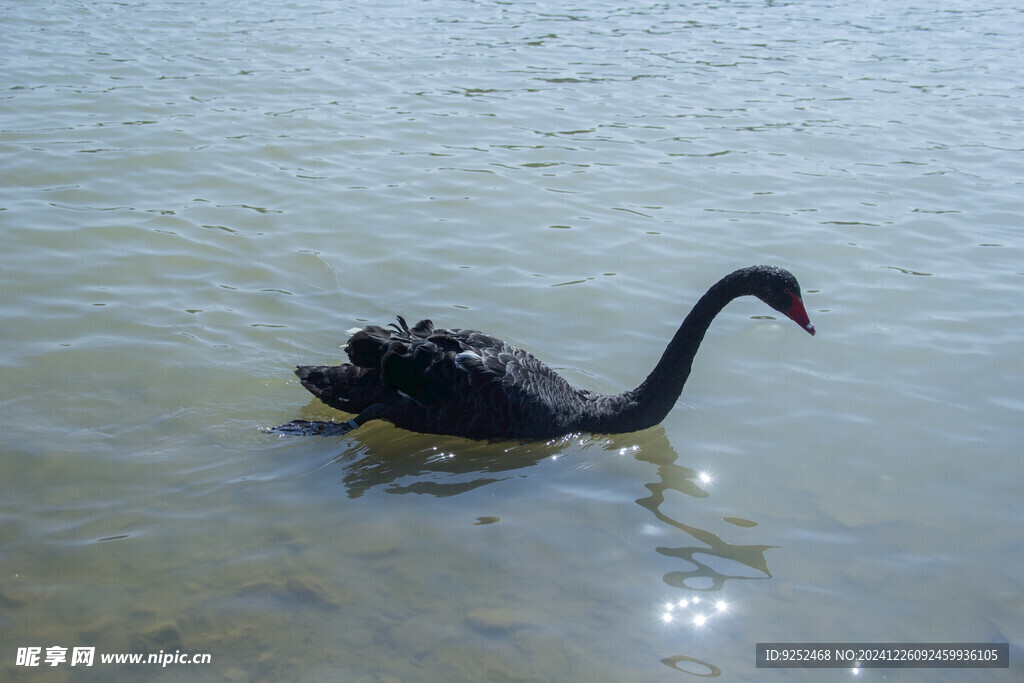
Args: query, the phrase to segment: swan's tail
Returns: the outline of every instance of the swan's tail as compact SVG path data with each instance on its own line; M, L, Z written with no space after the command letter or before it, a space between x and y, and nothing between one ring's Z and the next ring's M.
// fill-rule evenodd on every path
M337 366L298 366L295 372L304 387L327 405L346 412L359 413L371 405L388 401L390 390L381 383L380 371L348 364Z
M336 366L298 366L295 371L303 386L324 403L334 408L358 415L346 422L323 422L296 420L264 431L278 434L321 435L331 436L344 434L358 427L368 420L388 417L388 407L400 401L403 395L394 387L396 383L392 377L385 381L383 375L383 366L388 366L392 374L400 375L411 367L410 363L422 365L431 359L413 354L407 359L408 345L429 338L436 331L431 320L423 320L411 327L400 315L398 321L385 327L373 326L350 330L350 338L344 349L352 362Z

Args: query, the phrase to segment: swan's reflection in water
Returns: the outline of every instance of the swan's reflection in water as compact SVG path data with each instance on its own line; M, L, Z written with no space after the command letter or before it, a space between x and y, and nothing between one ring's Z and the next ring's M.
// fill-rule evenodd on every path
M478 442L397 432L386 426L388 434L378 441L368 429L359 441L352 440L350 449L333 460L330 466L340 468L349 497L357 498L376 486L395 494L413 493L444 497L465 493L496 482L527 475L521 470L535 466L548 458L555 459L579 447L596 448L652 465L656 473L654 480L644 485L649 494L634 501L673 531L684 533L689 542L678 546L654 548L660 555L680 560L681 568L664 574L663 583L682 593L659 605L656 612L665 626L684 626L697 629L706 628L729 613L726 597L709 595L723 590L729 580L771 579L764 552L773 546L731 544L716 534L678 520L664 512L666 492L674 491L697 499L710 497L706 489L712 482L711 475L677 464L678 456L660 426L647 431L639 446L634 435L610 437L572 435L544 443ZM722 674L718 667L688 655L678 654L659 660L668 667L693 675L712 678ZM757 526L753 522L730 518L725 521L736 526ZM477 524L494 524L499 518L478 518Z
M340 465L343 471L343 482L350 498L358 498L371 489L382 485L387 493L412 493L446 497L474 490L483 486L518 476L515 472L535 465L546 458L556 457L566 449L567 440L563 439L546 443L476 442L456 438L432 437L429 441L421 435L404 433L396 440L392 439L385 449L369 441L353 444L353 448L336 457L332 462L335 466ZM384 427L394 433L394 428Z
M694 566L692 570L670 572L664 576L664 581L672 587L697 591L720 591L728 579L766 579L771 577L763 552L773 546L765 545L736 545L725 542L717 535L671 518L660 509L664 503L666 489L701 498L710 495L696 483L710 483L710 476L676 464L677 455L665 438L664 449L645 449L635 455L636 459L658 465L659 480L645 485L651 495L635 501L662 522L689 535L705 545L673 548L660 547L655 550L661 554L682 559ZM718 557L717 565L739 564L755 571L754 577L744 570L735 574L724 573L696 556Z
M691 591L687 596L665 604L661 611L661 618L664 624L685 624L701 630L729 611L728 602L722 597L696 594L722 591L727 581L772 578L763 552L774 546L729 544L716 534L676 520L662 510L666 491L674 491L698 498L710 496L704 487L713 481L710 475L676 464L678 455L662 431L656 447L648 446L635 452L636 459L657 466L658 479L645 485L651 494L635 501L651 512L659 521L690 536L701 544L678 547L659 547L655 550L663 555L684 560L688 565L688 569L669 572L662 579L673 588ZM678 671L701 677L719 677L723 671L712 664L687 655L679 654L660 660L663 664ZM745 520L734 520L740 526L755 526ZM715 558L714 567L702 557ZM732 566L733 572L727 574L724 568Z

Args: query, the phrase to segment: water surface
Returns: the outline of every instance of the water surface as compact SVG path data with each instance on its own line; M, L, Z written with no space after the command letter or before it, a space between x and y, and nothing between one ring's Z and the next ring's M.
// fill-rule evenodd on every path
M841 680L849 671L756 671L753 645L763 641L1008 642L1017 662L1024 642L1019 568L1024 561L1021 459L1022 132L1021 10L960 2L589 4L428 1L420 3L101 3L8 3L0 59L2 402L6 426L0 482L0 662L5 680L136 680L153 674L141 666L18 667L18 647L93 646L100 652L210 652L210 665L169 665L164 678L214 681L327 680L676 680L719 673L724 680ZM343 418L309 397L289 372L296 363L340 362L346 328L405 317L486 330L539 355L575 383L610 393L638 384L692 304L721 275L751 263L778 263L798 275L818 334L813 339L754 300L732 303L710 329L682 398L662 426L627 436L578 435L550 443L478 443L369 425L343 438L274 438L259 428L293 419ZM971 671L891 670L863 675L913 681L974 680ZM983 672L984 681L1015 680L1015 669Z

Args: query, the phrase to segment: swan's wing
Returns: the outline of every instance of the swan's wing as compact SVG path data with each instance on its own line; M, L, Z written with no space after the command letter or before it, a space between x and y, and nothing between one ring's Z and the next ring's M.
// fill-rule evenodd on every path
M397 425L417 431L445 433L476 437L527 436L542 437L558 431L556 427L579 399L578 391L532 354L475 330L435 328L427 319L410 328L402 318L388 327L369 326L354 333L345 348L352 363L334 368L315 368L302 379L305 386L327 403L351 412L365 409L367 400L388 405L387 416Z
M397 316L398 323L385 327L373 325L353 330L345 349L353 365L371 369L379 368L383 357L394 344L407 344L419 339L425 339L436 333L433 323L429 319L421 321L410 329L403 317ZM440 334L446 330L436 330Z
M393 335L379 361L383 380L419 403L426 405L448 404L470 408L477 403L494 406L501 402L506 378L519 364L521 355L525 353L494 338L472 330L433 330L428 337L397 338Z
M535 356L489 335L473 330L434 330L429 336L392 346L381 361L382 378L415 402L416 406L404 406L395 424L416 419L429 419L432 423L421 426L412 421L402 426L473 436L545 436L558 430L555 426L570 412L578 398L574 388Z

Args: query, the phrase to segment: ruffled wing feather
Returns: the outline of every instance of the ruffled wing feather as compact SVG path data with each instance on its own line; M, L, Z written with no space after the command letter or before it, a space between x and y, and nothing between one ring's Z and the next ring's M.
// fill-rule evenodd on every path
M352 363L336 367L302 367L297 371L304 386L328 404L349 412L359 412L374 404L386 404L385 418L399 426L416 431L451 434L473 437L518 437L541 438L563 432L572 404L582 396L557 374L531 354L476 330L439 330L427 319L410 328L400 316L397 323L386 327L370 326L353 334L345 349Z

